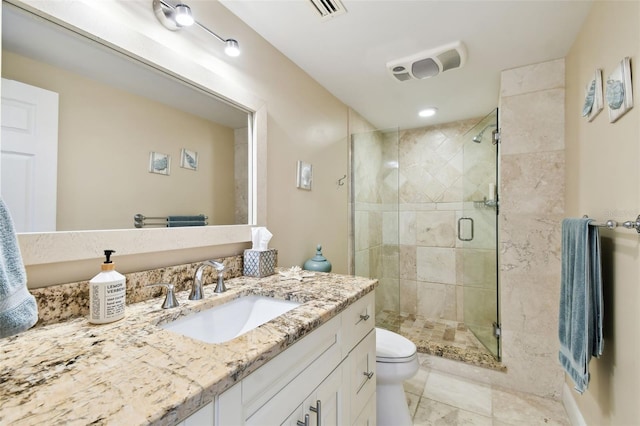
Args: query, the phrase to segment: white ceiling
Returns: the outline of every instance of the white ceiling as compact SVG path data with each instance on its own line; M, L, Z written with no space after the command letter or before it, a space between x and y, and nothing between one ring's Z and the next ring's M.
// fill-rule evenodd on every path
M483 116L498 106L500 71L507 69L564 57L572 44L591 6L591 0L504 0L500 1L414 0L342 0L348 13L323 21L308 0L220 0L225 6L343 102L357 111L378 128L414 128L436 123ZM429 79L398 82L388 74L385 64L390 61L453 42L458 40L466 45L468 56L466 65L462 68L448 71ZM438 115L426 119L417 117L418 110L428 106L438 107Z

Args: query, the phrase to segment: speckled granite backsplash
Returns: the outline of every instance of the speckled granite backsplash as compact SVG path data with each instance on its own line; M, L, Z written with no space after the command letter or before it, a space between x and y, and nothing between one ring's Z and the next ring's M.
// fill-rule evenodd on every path
M38 306L38 313L39 319L36 327L88 315L89 301L88 281L84 281L28 290L35 296ZM162 287L145 287L146 285L158 283L174 283L176 292L189 289L196 269L201 262L167 267L145 271L126 274L126 301L127 305L163 295L165 291ZM243 255L237 255L221 259L225 266L224 278L225 280L242 276L243 266ZM204 283L209 284L215 282L218 273L212 268L205 268L203 272Z

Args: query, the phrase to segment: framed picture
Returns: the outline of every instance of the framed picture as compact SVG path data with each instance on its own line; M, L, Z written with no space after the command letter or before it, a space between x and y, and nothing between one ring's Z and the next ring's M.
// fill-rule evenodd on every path
M607 79L606 84L606 97L609 114L609 119L611 123L615 122L633 107L633 103L631 79L630 61L630 57L625 57Z
M600 112L603 108L603 97L602 74L602 69L596 69L590 81L585 89L585 99L582 112L582 116L587 118L590 123Z
M189 150L183 148L181 151L181 160L180 167L190 170L196 171L198 167L198 152Z
M311 190L312 184L312 165L308 163L301 161L297 161L297 188L307 190Z
M150 152L149 163L149 172L164 175L169 175L170 173L171 159L170 155L165 154L156 152Z

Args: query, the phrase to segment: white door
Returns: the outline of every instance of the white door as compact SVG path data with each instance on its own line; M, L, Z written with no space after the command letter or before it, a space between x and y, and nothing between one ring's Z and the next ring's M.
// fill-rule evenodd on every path
M1 131L0 148L1 154L0 173L0 194L8 207L18 232L44 232L56 230L57 151L58 135L58 94L50 91L3 78L1 88L2 98Z

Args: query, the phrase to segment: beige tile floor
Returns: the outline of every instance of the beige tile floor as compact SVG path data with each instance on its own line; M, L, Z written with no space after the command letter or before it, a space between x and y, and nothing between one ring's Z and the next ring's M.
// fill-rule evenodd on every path
M562 402L547 399L494 386L475 382L458 376L432 369L428 365L427 355L420 354L421 368L415 377L405 383L404 387L415 426L447 425L512 426L556 425L571 426Z
M395 312L390 310L384 310L376 313L376 326L390 330L400 334L412 341L417 347L418 352L437 356L474 365L501 371L505 368L482 344L465 324L461 322L430 318L419 315Z

